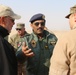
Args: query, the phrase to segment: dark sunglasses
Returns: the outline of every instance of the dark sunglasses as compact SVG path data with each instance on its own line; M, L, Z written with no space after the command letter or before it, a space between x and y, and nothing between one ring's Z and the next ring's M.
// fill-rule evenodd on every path
M9 19L13 22L16 20L13 19Z
M5 17L5 18L9 17L9 19L13 22L16 20L11 18L12 17L6 16Z
M22 30L20 28L16 28L16 30Z
M40 23L41 26L45 26L45 22L35 22L34 24L35 26L39 26Z

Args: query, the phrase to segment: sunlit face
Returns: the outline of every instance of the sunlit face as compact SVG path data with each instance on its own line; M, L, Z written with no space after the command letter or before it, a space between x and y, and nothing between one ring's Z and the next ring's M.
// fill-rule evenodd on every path
M69 18L69 20L70 28L73 29L73 26L76 25L76 12L75 14L71 14Z
M45 21L43 20L38 20L34 21L32 24L31 22L31 26L33 30L36 34L42 34L45 26Z
M18 35L23 36L25 33L25 28L16 28L16 29L18 33Z
M10 18L12 17L6 16L8 17L4 17L3 23L5 28L9 31L7 32L10 32L14 24L14 19Z

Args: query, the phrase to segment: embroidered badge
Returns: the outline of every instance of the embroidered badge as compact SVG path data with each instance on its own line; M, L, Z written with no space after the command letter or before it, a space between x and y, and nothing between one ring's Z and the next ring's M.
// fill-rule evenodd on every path
M36 41L34 40L31 41L31 46L34 47L36 47Z
M51 41L50 44L54 46L56 43L55 41Z
M45 47L46 51L48 48L48 46L46 44Z
M45 16L43 14L42 18L45 19Z

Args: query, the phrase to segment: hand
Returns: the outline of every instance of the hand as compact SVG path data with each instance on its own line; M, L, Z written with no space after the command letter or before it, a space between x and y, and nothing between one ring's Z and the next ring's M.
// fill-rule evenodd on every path
M31 57L34 56L34 52L32 52L32 50L27 47L29 46L26 46L25 42L23 42L22 47L22 51L27 57Z

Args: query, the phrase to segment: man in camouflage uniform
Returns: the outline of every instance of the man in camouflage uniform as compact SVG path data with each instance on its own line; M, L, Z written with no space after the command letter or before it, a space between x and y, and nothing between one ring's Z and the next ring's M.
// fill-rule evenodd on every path
M17 23L16 30L17 30L17 34L15 34L9 37L9 43L11 43L11 45L15 48L15 52L17 49L22 43L25 39L25 37L29 35L25 30L25 24L23 23ZM18 75L23 75L21 74L25 75L25 67L24 64L25 66L24 62L23 64L18 63Z
M44 31L45 25L45 21L46 23L45 16L42 14L41 13L34 15L30 20L31 24L30 24L32 28L33 32L30 34L31 35L26 38L28 39L24 41L26 42L21 45L23 46L19 48L16 54L19 61L20 62L24 61L25 59L27 63L26 62L27 67L26 65L27 72L27 75L48 75L49 67L50 63L49 65L50 62L49 61L51 57L53 50L54 47L57 41L57 39L55 35L45 30Z

